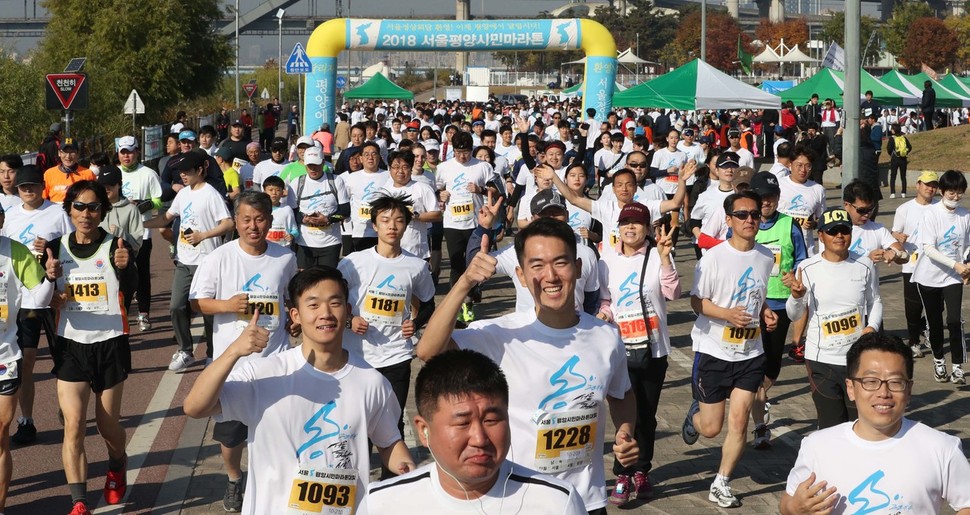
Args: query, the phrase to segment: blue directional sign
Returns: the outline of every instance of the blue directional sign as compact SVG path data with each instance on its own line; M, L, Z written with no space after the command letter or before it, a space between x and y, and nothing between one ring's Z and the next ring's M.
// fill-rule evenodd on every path
M342 76L338 76L336 79L336 83L335 84L338 89L343 89L346 85L346 81L347 83L346 77Z
M285 68L285 72L288 74L307 74L312 73L312 65L302 44L298 42L295 46L286 63Z

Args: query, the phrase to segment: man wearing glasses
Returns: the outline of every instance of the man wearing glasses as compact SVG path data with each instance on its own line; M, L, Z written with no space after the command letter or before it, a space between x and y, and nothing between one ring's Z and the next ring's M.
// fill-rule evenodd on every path
M261 192L263 181L270 176L279 176L288 164L287 157L288 146L286 140L281 137L276 137L270 145L270 159L261 161L255 165L253 172L253 188ZM297 152L301 159L306 150L310 145L305 144L297 146Z
M786 303L787 314L793 320L799 319L808 311L808 327L804 352L819 429L824 429L854 419L858 414L848 395L846 357L849 347L864 334L878 331L881 324L883 307L879 293L878 272L869 257L850 254L849 246L853 229L849 213L844 208L832 207L823 212L818 231L824 250L799 264L796 272L787 271L781 279L790 290L791 295Z
M893 263L901 265L907 262L911 256L905 250L902 244L895 239L890 231L880 224L871 220L875 215L876 193L870 185L857 179L849 183L843 191L844 209L848 212L852 222L852 237L849 253L856 257L866 256L875 263L883 262L888 264ZM822 242L820 250L824 250L824 242Z
M912 395L913 357L909 348L898 338L872 333L861 337L848 349L845 388L858 410L858 419L810 435L803 441L781 501L781 514L788 515L819 513L901 513L940 514L944 499L958 515L970 515L970 467L962 449L960 439L906 418L904 414Z
M78 164L78 144L68 137L59 151L60 164L50 168L44 172L44 184L43 197L56 204L62 203L69 187L76 182L83 180L96 180L96 175L90 170Z
M755 396L764 379L765 358L762 340L762 319L766 331L774 331L779 320L766 302L767 286L775 260L771 250L756 242L762 213L760 196L752 190L728 195L723 204L731 236L726 242L711 249L697 262L691 294L691 307L698 316L691 333L695 356L692 376L693 400L682 427L682 437L688 445L694 444L700 435L710 438L716 437L721 431L726 414L726 401L730 398L730 414L719 468L709 491L709 500L722 508L740 507L741 503L727 483L744 450L748 418Z

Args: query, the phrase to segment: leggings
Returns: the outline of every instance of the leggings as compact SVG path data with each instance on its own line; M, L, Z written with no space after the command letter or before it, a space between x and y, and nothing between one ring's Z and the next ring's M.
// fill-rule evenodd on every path
M908 159L896 156L891 156L890 165L890 179L889 184L891 193L895 195L895 184L897 173L898 171L900 173L901 187L901 191L904 195L907 189L906 176L908 163Z
M466 268L466 248L473 230L471 229L466 230L460 229L444 228L444 236L446 243L450 266L450 285L452 288L456 285L457 281L464 272Z
M938 360L945 359L943 336L943 311L946 310L946 325L949 333L952 364L963 364L966 359L966 351L964 339L961 311L963 284L958 283L941 287L925 286L917 283L918 290L926 315L927 323L929 327L929 338L934 358Z
M628 467L622 466L618 461L614 461L613 470L614 474L621 474L632 475L636 472L650 473L652 466L656 436L657 421L656 416L660 397L668 366L668 360L667 355L659 358L651 358L646 368L630 367L628 371L637 405L637 413L634 437L639 445L639 455L637 461Z
M917 284L911 281L912 273L903 273L904 312L905 312L907 331L910 346L917 345L920 343L920 336L923 330L926 326L926 320L923 316L923 305L918 291Z
M152 250L152 238L144 239L136 257L136 264L138 272L138 285L136 295L139 313L149 314L152 294L151 285L151 267L150 263Z

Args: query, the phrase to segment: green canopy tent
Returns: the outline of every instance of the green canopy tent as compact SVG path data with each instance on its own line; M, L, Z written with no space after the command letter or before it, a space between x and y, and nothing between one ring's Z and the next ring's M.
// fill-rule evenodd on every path
M940 83L951 91L956 93L959 95L970 98L970 84L968 84L962 79L951 74L948 74L939 80Z
M613 107L652 107L682 110L709 109L736 109L740 108L761 109L777 109L780 105L780 98L739 81L702 61L696 59L662 76L615 94L613 100Z
M922 98L923 84L925 80L929 80L933 83L936 94L936 107L959 107L970 106L970 99L965 96L958 93L939 82L931 80L928 76L924 79L920 80L913 76L908 76L899 72L898 70L894 70L887 73L880 78L882 82L901 90L905 89L917 97Z
M791 89L782 92L781 99L785 101L790 100L797 105L802 105L808 101L813 93L818 93L821 99L829 98L833 99L837 106L841 106L844 87L844 73L823 67L820 71L807 80ZM863 70L860 77L860 93L870 90L873 92L873 98L882 105L903 106L918 105L920 98L906 91L902 91L884 84L867 72Z
M376 73L372 78L362 85L356 88L346 91L343 96L347 99L388 99L413 100L414 94L407 90L398 86L389 80L380 73Z

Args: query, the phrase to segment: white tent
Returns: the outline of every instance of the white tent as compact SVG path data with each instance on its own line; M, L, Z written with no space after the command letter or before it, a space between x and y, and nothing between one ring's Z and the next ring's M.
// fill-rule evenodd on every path
M781 62L781 59L777 53L770 47L766 47L762 52L752 58L752 61L756 63L777 63Z
M783 62L796 63L814 63L819 61L807 55L799 49L799 45L797 45L784 55L780 56L780 60Z

